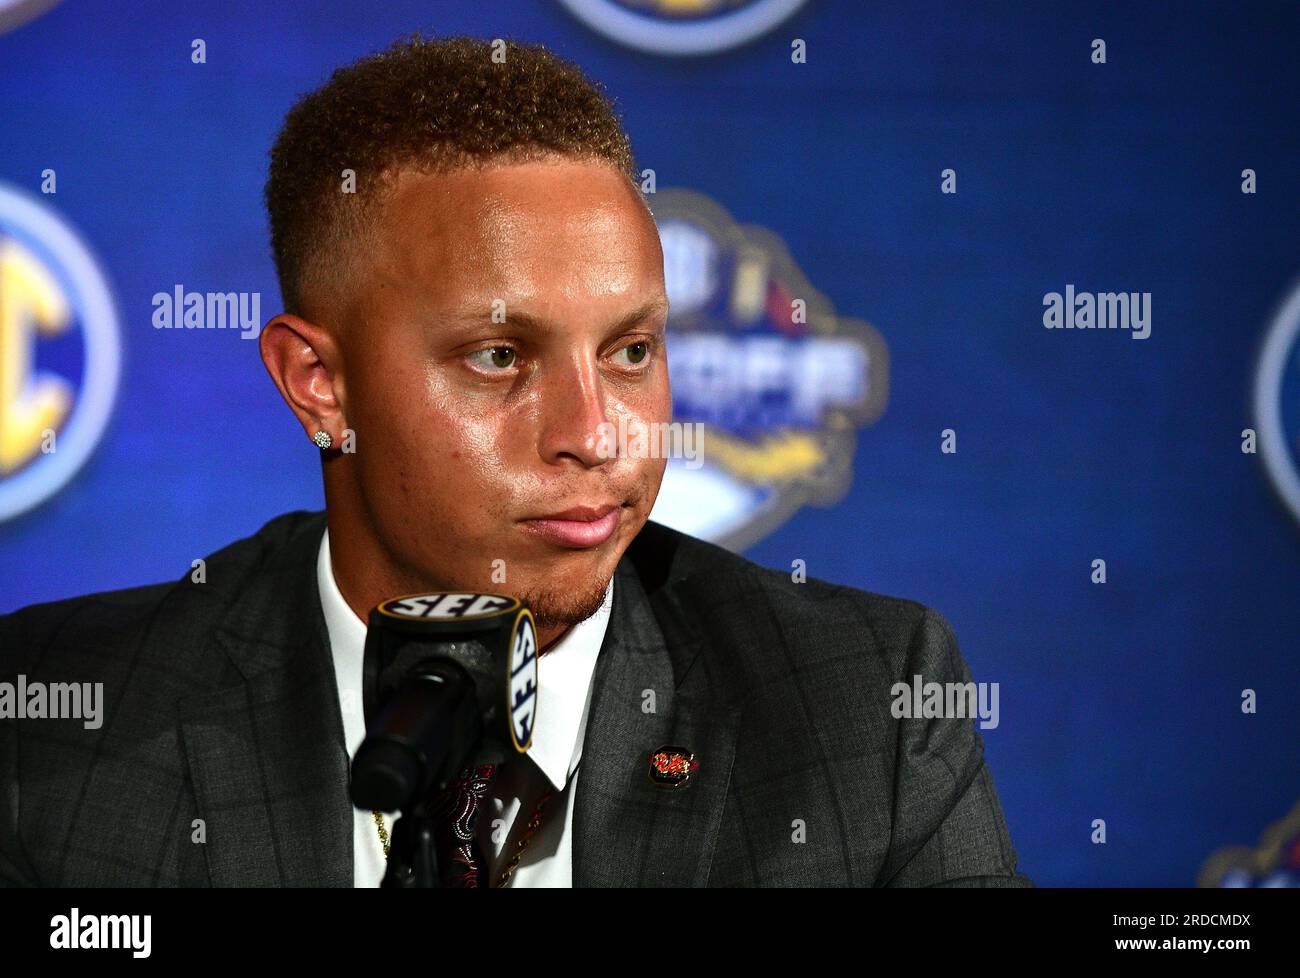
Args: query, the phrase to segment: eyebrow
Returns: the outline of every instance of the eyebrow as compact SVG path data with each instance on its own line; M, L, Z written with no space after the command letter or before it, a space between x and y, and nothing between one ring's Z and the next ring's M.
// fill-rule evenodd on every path
M611 332L621 332L648 318L667 311L669 304L665 297L654 297L611 324ZM513 327L526 329L533 332L542 333L555 330L555 323L546 317L533 315L524 311L513 312L507 312L506 323ZM490 321L490 309L464 313L456 318L457 324L470 325Z

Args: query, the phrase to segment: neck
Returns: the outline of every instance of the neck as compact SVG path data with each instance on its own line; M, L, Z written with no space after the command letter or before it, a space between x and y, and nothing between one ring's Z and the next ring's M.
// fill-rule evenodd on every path
M559 625L550 629L538 630L539 657L546 654L553 646L571 630L572 626L568 625Z

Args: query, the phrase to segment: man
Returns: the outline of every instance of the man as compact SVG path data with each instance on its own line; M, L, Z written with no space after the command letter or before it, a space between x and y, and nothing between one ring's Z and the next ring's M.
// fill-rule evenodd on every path
M207 558L200 578L29 607L0 620L4 679L104 683L104 723L96 730L74 720L6 720L0 750L0 879L36 885L376 885L383 876L390 820L349 803L349 760L365 733L359 685L368 611L393 595L442 590L505 592L525 598L538 622L540 709L531 752L484 776L469 770L451 788L477 812L462 825L470 885L1025 886L972 720L892 717L895 682L971 680L947 621L922 605L765 570L729 552L648 521L666 462L603 443L607 424L632 430L672 418L664 335L668 307L657 227L636 186L630 146L610 103L575 67L536 47L413 38L341 71L292 109L272 151L266 197L285 310L264 327L260 353L277 388L322 457L326 513L290 513Z

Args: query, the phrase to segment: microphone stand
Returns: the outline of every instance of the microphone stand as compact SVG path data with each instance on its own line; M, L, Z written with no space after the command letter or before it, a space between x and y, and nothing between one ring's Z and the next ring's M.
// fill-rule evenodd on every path
M449 779L482 750L482 725L472 678L461 668L450 661L426 660L416 664L385 705L354 760L351 792L357 807L401 811L391 833L386 870L380 887L411 888L442 888L436 840L434 806Z
M390 851L385 874L381 884L382 888L438 888L442 886L434 834L435 821L431 814L427 803L422 801L406 811L395 821L390 841Z

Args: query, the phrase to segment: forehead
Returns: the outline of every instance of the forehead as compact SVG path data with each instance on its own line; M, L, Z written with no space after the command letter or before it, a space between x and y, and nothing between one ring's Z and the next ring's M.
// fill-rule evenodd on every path
M406 169L396 174L380 212L378 269L387 285L445 300L563 298L566 293L578 296L640 294L648 287L662 288L662 257L657 230L634 185L613 167L602 163L552 159L427 175Z

